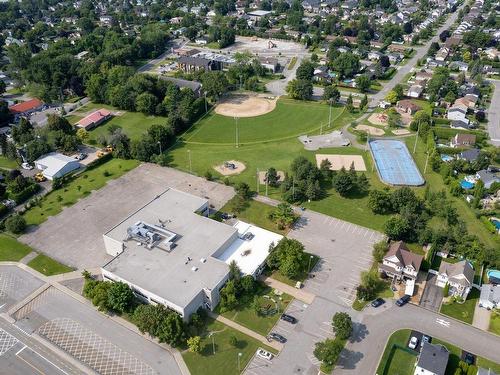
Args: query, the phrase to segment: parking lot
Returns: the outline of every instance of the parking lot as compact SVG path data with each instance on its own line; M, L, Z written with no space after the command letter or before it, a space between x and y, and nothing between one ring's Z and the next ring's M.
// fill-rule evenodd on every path
M100 267L112 258L105 253L102 235L116 225L133 212L146 204L169 187L176 188L185 192L202 197L208 198L211 205L217 209L223 206L234 194L233 188L219 184L182 172L169 168L165 168L152 164L143 164L118 179L109 181L107 185L71 206L64 209L59 215L52 217L32 231L20 237L21 241L37 249L63 263L79 269L86 268Z
M0 268L0 313L5 312L12 306L21 301L45 283L30 274L14 266L1 265Z

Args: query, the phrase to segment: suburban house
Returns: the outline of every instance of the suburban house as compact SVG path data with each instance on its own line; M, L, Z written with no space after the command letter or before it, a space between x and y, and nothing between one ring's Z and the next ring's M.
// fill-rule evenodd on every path
M489 170L481 170L477 172L475 177L479 180L480 179L484 184L485 189L489 189L493 183L498 182L500 182L500 178L497 173L493 172Z
M82 128L86 130L89 130L99 125L111 117L111 112L106 109L102 108L93 112L77 122L76 125L78 128Z
M472 127L471 126L467 120L467 122L462 120L452 120L450 124L450 127L453 129L461 129L468 130Z
M180 89L187 88L191 89L197 97L203 96L202 95L202 85L200 82L196 81L191 81L183 79L165 76L159 76L163 79L167 81L171 82Z
M473 148L462 152L458 155L458 159L464 160L468 162L472 162L476 160L478 158L480 154L480 150L476 148Z
M397 102L396 107L396 108L401 111L412 115L416 113L417 111L421 110L421 107L414 103L410 100L406 99Z
M220 292L229 278L229 264L234 260L243 274L257 277L262 272L271 245L279 243L283 236L241 221L230 225L209 219L209 200L170 188L163 192L155 196L141 208L124 218L118 218L116 225L103 235L105 251L114 258L100 268L104 280L124 282L130 286L137 297L147 303L162 304L169 309L177 312L186 321L200 308L214 310L220 300Z
M474 275L474 270L470 262L464 260L456 263L450 263L442 261L437 275L436 285L443 288L448 284L449 286L449 295L460 297L465 300L472 287Z
M34 163L36 168L42 171L42 174L49 180L62 177L80 167L78 160L59 153L50 153L38 159Z
M483 284L481 288L481 292L479 302L479 306L488 309L488 310L496 308L500 308L500 285L490 284Z
M438 61L445 61L449 54L449 48L448 48L444 46L436 53L435 58Z
M40 100L35 98L30 100L12 105L8 108L10 112L14 117L16 122L19 118L23 116L27 116L30 114L42 109L45 104Z
M416 84L413 85L412 84L408 90L407 96L414 98L418 98L422 95L423 89L424 88L420 85Z
M450 146L454 148L460 147L464 147L473 146L476 142L476 137L474 134L470 134L458 133L452 138L450 142Z
M379 272L385 274L389 277L395 278L398 280L415 280L420 269L423 257L420 255L410 252L403 241L398 241L391 244L388 251L379 267Z
M281 67L279 62L278 59L270 57L264 57L260 56L259 59L260 64L265 68L269 70L273 73L275 73L279 72Z
M447 349L442 345L436 345L424 342L414 371L414 375L445 375L445 373L449 357L449 353Z
M469 121L466 117L468 107L464 105L459 105L455 106L455 105L448 109L447 118L447 119L452 120L460 120L468 123Z

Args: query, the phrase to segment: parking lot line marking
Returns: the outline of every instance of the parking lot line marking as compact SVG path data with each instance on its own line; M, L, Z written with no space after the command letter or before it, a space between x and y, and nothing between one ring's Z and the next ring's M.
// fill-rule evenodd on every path
M346 223L344 220L342 223L342 225L340 229L342 230L344 227Z
M25 344L22 349L20 349L17 353L16 351L16 356L20 354L18 353L21 353L25 348L26 350L27 346Z

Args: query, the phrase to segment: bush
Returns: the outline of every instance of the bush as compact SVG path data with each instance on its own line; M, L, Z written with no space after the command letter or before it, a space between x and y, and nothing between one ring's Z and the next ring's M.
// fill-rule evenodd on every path
M376 261L380 263L383 259L388 249L388 245L386 241L383 240L373 245L373 250L372 254L375 260Z
M114 156L110 153L106 153L108 154L105 154L101 157L94 160L88 164L86 169L88 170L93 169L99 166L112 159L113 157Z
M344 340L348 339L351 335L352 331L352 322L351 318L347 313L343 312L337 312L333 317L332 322L332 326L337 338L338 337Z
M0 216L2 216L6 214L9 210L9 208L4 205L5 204L0 203Z
M23 233L26 228L26 221L23 217L16 213L16 214L13 215L6 219L5 224L6 229L11 232L15 234L19 234Z
M13 200L18 204L22 203L35 194L39 191L40 187L38 184L32 184L27 187L27 188L22 191L18 193L12 193L12 191L9 195L9 198Z

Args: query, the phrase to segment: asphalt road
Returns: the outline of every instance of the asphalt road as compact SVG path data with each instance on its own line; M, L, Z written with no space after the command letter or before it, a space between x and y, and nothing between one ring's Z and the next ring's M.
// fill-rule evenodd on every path
M494 86L494 91L488 112L488 131L491 141L494 146L500 147L500 81L496 80L491 80L491 82Z

